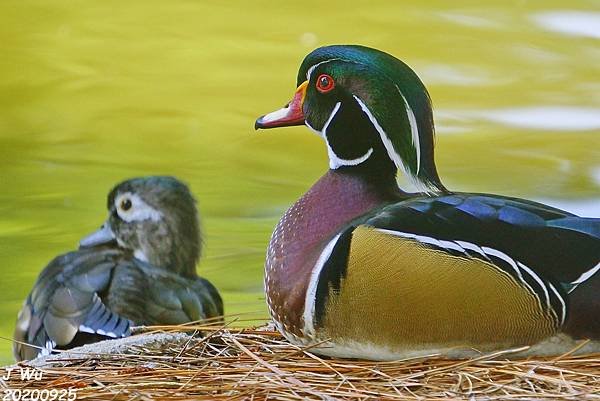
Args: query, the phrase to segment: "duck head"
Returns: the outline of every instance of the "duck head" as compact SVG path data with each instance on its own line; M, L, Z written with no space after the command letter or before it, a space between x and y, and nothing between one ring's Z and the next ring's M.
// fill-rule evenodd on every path
M434 161L434 126L430 97L425 87L413 70L401 61L386 53L367 47L351 45L337 45L318 48L306 56L299 69L297 81L297 89L291 102L283 108L260 117L255 124L256 129L261 129L304 124L324 139L327 146L331 169L350 169L366 172L375 176L390 174L395 175L398 169L402 170L421 191L432 193L446 191L437 173Z
M109 211L109 217L99 230L83 238L79 243L83 249L113 242L118 246L133 253L136 258L157 267L164 268L176 273L192 277L196 275L195 267L200 256L201 244L199 223L196 203L187 186L173 177L161 176L153 176L126 180L114 187L108 196L107 207Z

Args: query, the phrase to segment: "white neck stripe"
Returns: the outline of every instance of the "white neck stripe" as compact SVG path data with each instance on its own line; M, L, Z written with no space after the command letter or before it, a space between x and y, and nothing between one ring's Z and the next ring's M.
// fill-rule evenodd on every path
M411 173L404 163L402 159L395 149L391 141L377 120L362 100L358 96L354 95L353 96L363 111L367 116L379 134L382 142L390 158L394 163L398 169L402 170L406 177L410 179L418 190L427 193L436 193L436 188L428 185L420 180L416 174Z
M358 103L362 110L367 116L377 131L380 135L382 141L387 151L389 156L398 168L402 169L405 174L410 175L398 153L397 154L395 150L391 141L379 123L362 100L358 96L354 95L353 96Z
M416 151L416 159L417 165L416 174L418 174L420 169L420 143L418 127L415 116L407 100L400 90L399 85L395 85L402 98L404 102L411 130L412 143Z

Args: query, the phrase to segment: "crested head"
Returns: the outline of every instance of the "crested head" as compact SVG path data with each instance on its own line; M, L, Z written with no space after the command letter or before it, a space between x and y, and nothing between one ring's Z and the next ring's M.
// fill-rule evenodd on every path
M303 123L323 137L327 144L331 168L367 168L377 174L391 168L394 174L399 168L413 181L420 190L427 192L446 191L439 178L434 161L434 126L431 102L427 90L414 71L403 62L384 52L367 47L352 45L336 45L318 48L306 56L300 67L297 80L298 86L297 97L301 97ZM273 120L273 113L256 121L259 128L292 124L287 123L279 124Z
M175 178L166 176L150 176L130 179L122 182L114 187L108 196L107 208L111 214L107 223L119 246L131 250L137 258L145 261L155 266L188 276L196 276L195 267L200 256L201 244L201 234L195 199L185 184Z

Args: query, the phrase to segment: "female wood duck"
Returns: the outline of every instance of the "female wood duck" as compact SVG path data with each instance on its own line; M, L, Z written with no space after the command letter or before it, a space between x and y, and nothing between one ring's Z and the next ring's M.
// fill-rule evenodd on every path
M195 201L186 185L172 177L155 176L130 179L117 185L108 196L109 217L100 229L80 241L80 249L57 257L41 272L18 317L15 332L14 355L17 360L31 359L41 354L47 354L53 349L64 349L109 338L129 336L131 325L178 324L203 319L218 319L224 314L221 297L211 283L196 275L196 265L200 256L201 242L198 218ZM28 346L23 343L35 345L43 349Z
M324 139L329 158L329 171L285 213L274 230L267 253L265 285L269 310L280 331L292 342L301 345L323 343L316 349L320 354L375 359L392 359L435 352L457 355L506 347L537 344L547 339L600 338L600 219L584 218L532 201L493 195L449 192L440 181L434 161L434 130L431 101L424 85L407 65L387 53L361 46L330 46L317 49L305 58L299 70L295 95L287 107L258 118L256 129L304 124ZM424 193L410 195L398 189L396 174L400 168ZM541 347L539 353L560 352Z

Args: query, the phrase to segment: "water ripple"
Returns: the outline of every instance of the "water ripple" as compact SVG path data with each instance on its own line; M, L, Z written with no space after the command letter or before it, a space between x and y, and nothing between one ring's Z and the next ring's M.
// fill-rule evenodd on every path
M561 106L550 106L546 107L534 107L512 108L484 111L480 112L482 117L491 121L521 128L525 128L555 131L576 131L600 129L600 109L594 108L571 107Z
M561 11L552 11L535 14L531 16L532 20L538 25L545 29L556 32L563 33L568 35L589 37L593 38L600 39L600 13L596 12L588 12L569 10L563 10Z

